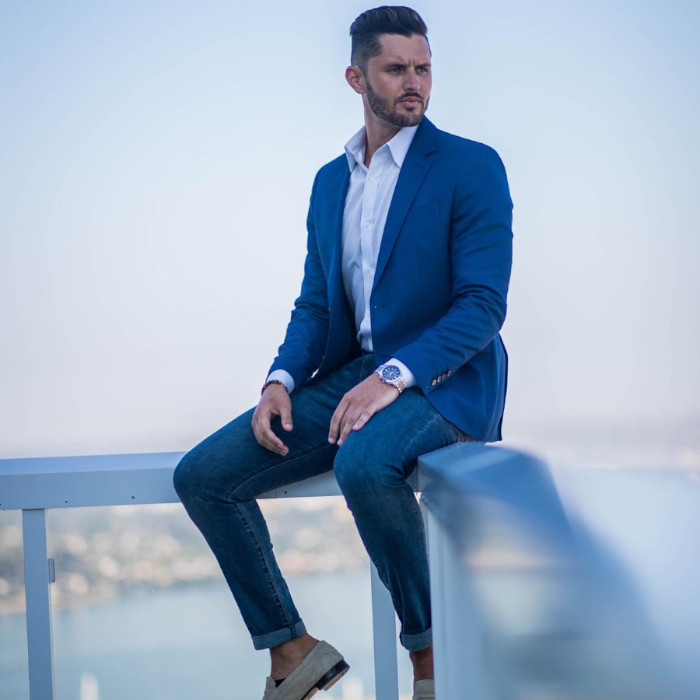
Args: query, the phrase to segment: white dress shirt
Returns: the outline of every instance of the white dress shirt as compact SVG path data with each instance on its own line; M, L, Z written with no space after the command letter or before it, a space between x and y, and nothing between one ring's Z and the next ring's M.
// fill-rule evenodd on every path
M401 128L393 138L377 150L372 156L369 167L364 165L366 143L365 128L361 128L344 146L350 171L350 178L345 200L342 230L342 275L344 288L354 313L358 342L365 352L373 352L371 327L370 298L380 246L389 208L402 165L417 130L416 126ZM291 394L294 388L294 382L290 374L281 368L270 373L268 380L280 380ZM395 357L386 363L396 365L401 369L407 388L416 384L415 378L408 368Z

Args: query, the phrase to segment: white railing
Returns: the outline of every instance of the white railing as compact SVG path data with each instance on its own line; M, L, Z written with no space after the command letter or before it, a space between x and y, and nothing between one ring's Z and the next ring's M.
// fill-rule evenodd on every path
M549 553L539 561L543 571L563 575L562 590L567 591L566 567L588 565L570 549L569 524L546 467L537 460L520 452L473 443L459 443L420 457L412 486L420 485L428 535L436 690L438 700L489 700L520 697L517 679L511 678L510 688L504 686L506 662L499 658L475 588L475 572L465 557L478 539L479 526L493 521L490 508L495 503L499 519L507 511L506 520L498 523L536 536L540 550ZM47 550L47 510L66 507L172 503L179 501L172 485L173 471L183 453L159 453L0 460L0 510L22 510L30 700L54 700L52 633L50 588L54 569ZM372 565L371 578L376 700L398 700L396 620L390 596ZM341 494L332 472L267 493L264 498L313 497ZM541 670L549 661L549 652L538 633L551 629L551 619L520 640L542 654L535 666ZM600 669L593 658L587 665L576 659L582 673L589 676ZM607 590L615 578L607 573L591 591ZM581 610L581 597L566 609ZM611 602L627 599L625 584L617 587L625 593ZM579 618L561 622L575 629ZM510 550L517 555L519 542ZM634 665L638 674L645 666Z
M22 510L22 518L30 700L55 700L50 585L54 579L53 560L48 558L47 539L47 510L58 508L175 503L179 501L172 482L174 469L184 452L9 459L0 460L0 510ZM381 582L375 568L371 564L371 579L376 700L398 700L396 632L396 618L389 593ZM292 498L342 495L333 474L329 473L269 492L262 498Z

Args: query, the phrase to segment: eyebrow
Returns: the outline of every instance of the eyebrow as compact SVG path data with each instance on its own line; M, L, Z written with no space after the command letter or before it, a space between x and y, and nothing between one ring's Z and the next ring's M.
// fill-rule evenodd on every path
M409 64L406 63L394 61L387 63L384 67L385 69L394 68L402 68ZM432 62L428 61L417 65L416 68L423 67L430 67Z

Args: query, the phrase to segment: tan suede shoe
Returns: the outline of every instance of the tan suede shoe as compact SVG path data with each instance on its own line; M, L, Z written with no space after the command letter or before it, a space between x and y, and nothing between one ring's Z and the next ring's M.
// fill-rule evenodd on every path
M414 689L413 700L435 700L434 679L427 679L425 680L417 681L414 685Z
M296 669L277 688L273 678L267 677L263 700L305 700L311 697L319 690L327 690L332 686L349 670L349 666L338 651L326 642L319 641Z

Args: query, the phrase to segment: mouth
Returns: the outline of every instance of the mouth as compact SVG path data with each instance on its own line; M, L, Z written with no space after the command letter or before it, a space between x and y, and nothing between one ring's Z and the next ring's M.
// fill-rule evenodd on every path
M412 107L418 106L422 104L422 100L417 97L407 97L398 101L407 106L414 106Z

